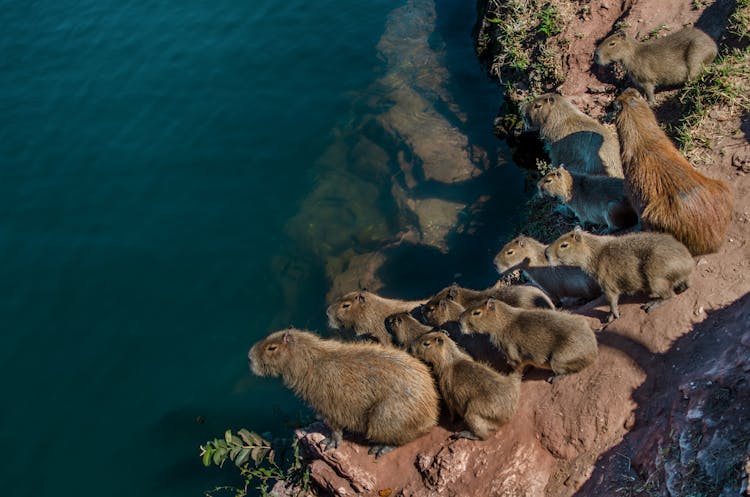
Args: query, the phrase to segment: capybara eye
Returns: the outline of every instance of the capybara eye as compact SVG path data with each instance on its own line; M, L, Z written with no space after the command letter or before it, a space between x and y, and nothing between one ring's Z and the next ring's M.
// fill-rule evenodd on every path
M552 181L552 179L550 178L546 178L544 182L547 183L551 183Z
M346 309L350 307L351 305L350 303L346 302L344 303L342 303L341 307L342 309Z
M472 313L472 315L477 316L481 315L481 310L474 310Z
M570 245L566 242L562 243L561 242L560 248L566 248Z
M276 344L269 344L266 348L267 351L270 352L275 351L278 347L278 345Z
M513 255L514 251L515 250L511 249L507 251L506 254L509 255Z
M534 109L540 109L542 107L542 103L539 102L534 105Z
M610 47L612 47L616 45L616 42L615 41L611 41L609 44Z
M431 343L429 340L427 340L423 342L423 346L425 347L429 347Z

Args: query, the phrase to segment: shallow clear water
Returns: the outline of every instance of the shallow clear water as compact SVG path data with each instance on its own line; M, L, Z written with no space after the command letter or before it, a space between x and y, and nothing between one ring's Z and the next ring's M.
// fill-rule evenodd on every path
M404 0L373 0L365 5L338 0L276 2L213 0L161 1L45 0L36 2L0 1L0 113L0 361L4 398L0 416L0 443L6 454L0 473L6 495L195 495L229 479L233 473L201 469L197 445L231 427L286 434L304 408L277 381L250 377L245 361L248 346L277 327L289 324L325 331L326 257L322 237L300 238L289 225L330 168L347 169L347 161L322 164L320 158L339 135L356 136L366 116L385 106L379 81L393 65L377 48L390 15ZM400 248L383 272L390 294L412 296L449 283L458 271L476 286L491 282L493 237L509 231L522 187L521 174L511 166L497 167L506 155L488 131L499 102L497 88L486 79L473 56L470 35L475 5L457 0L438 0L435 32L430 37L451 77L445 86L467 117L459 128L488 153L491 170L484 176L507 193L494 203L493 228L461 244L449 255L423 249ZM476 181L452 187L423 187L457 198L474 198L487 187ZM399 230L386 206L379 213L387 236ZM369 180L386 200L392 185ZM401 145L390 139L380 144L392 156Z

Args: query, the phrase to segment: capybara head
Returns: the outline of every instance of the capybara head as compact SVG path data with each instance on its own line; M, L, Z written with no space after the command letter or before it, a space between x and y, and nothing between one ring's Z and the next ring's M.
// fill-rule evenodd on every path
M433 326L440 326L449 321L456 321L464 309L461 305L450 298L443 298L438 300L434 299L425 304L422 310L422 315L426 322Z
M553 93L550 93L539 96L521 107L521 111L525 129L529 131L537 130L546 122L548 117L555 107L560 104L561 96Z
M570 193L572 186L572 176L562 165L547 174L540 179L537 184L539 193L543 196L548 196L563 201L567 201L570 197Z
M388 332L394 337L396 342L403 345L408 345L415 338L426 332L429 328L422 324L407 311L393 314L385 318L385 326Z
M464 311L459 317L459 321L461 332L465 334L480 333L488 333L489 329L488 325L494 320L499 307L506 305L492 298L488 298L480 302L476 305Z
M299 347L302 336L294 331L290 329L275 332L254 344L248 352L249 365L252 372L259 376L267 376L276 377L281 376L288 366L295 349Z
M621 93L615 100L613 104L615 111L619 113L624 109L650 109L648 104L639 91L634 88L628 88Z
M604 40L597 48L595 54L595 59L596 63L603 66L615 61L620 61L625 51L631 50L629 40L626 34L622 31L618 31Z
M586 244L583 236L585 232L578 225L573 230L565 234L549 245L545 252L546 257L551 265L561 265L582 266L586 265L589 260L591 255L591 248Z
M535 240L521 234L509 242L498 252L494 259L494 263L498 272L502 274L511 268L521 265L527 264L532 260L535 247L541 244Z
M424 334L412 342L409 350L411 354L426 363L432 366L443 365L446 361L453 353L453 351L456 347L455 343L446 334L441 331L432 331Z
M366 311L367 301L367 293L363 291L356 291L348 293L336 301L328 307L327 312L330 327L335 329L344 328L354 328L358 321Z

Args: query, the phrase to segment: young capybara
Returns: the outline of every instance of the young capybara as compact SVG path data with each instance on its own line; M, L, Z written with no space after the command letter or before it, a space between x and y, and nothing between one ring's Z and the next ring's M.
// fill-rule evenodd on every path
M596 282L579 268L571 266L551 266L544 255L547 246L533 238L521 235L509 242L499 251L494 260L498 273L503 274L517 269L521 270L527 279L542 289L555 300L563 305L573 305L578 303L582 300L587 302L601 295L601 290Z
M605 225L610 232L634 226L638 221L638 217L630 204L624 189L624 180L620 178L582 174L570 172L561 165L540 179L537 184L538 190L541 195L554 198L568 207L583 224Z
M566 375L580 371L594 362L598 354L597 343L594 333L584 317L553 310L515 308L495 299L489 298L465 310L459 319L461 330L465 334L478 333L488 334L493 344L503 351L510 366L517 370L521 370L527 365L552 370L555 375L548 380L554 382Z
M324 444L334 449L342 439L344 429L361 434L376 445L371 450L377 457L424 434L436 425L439 412L438 396L432 376L424 364L404 351L372 343L349 343L325 339L306 331L290 329L273 333L253 345L248 354L251 371L260 376L281 377L282 381L321 416L331 429L332 435Z
M451 298L445 297L436 300L432 299L423 306L421 311L423 320L431 326L439 327L444 325L449 322L456 321L465 308L460 304Z
M622 147L625 185L631 204L639 215L644 229L669 233L683 243L694 256L718 251L724 240L733 207L732 195L726 183L706 176L694 168L673 144L659 126L655 116L645 101L635 89L627 89L615 100L619 111L616 121Z
M348 293L337 300L327 308L327 314L330 327L334 329L351 329L359 336L368 336L381 343L386 344L391 344L391 337L385 326L385 318L395 313L409 311L422 305L425 301L407 301L385 298L370 292L363 290Z
M400 347L406 349L411 344L413 340L428 332L432 331L432 327L422 324L409 312L400 312L388 316L385 320L386 329L391 333L394 343Z
M676 85L687 81L697 76L705 65L709 65L715 58L718 52L716 43L705 32L693 27L687 27L668 36L643 42L639 42L620 31L607 38L596 48L595 57L597 64L604 66L614 62L620 62L634 85L645 92L649 104L654 104L654 87L662 85Z
M423 306L422 311L425 321L434 326L439 326L443 323L431 320L427 317L431 309L437 309L437 304L442 300L453 302L459 305L465 309L477 302L489 297L495 298L515 307L526 308L543 308L554 309L554 304L548 296L539 288L529 285L507 285L501 280L493 286L484 290L475 290L461 287L455 283L443 289L436 294ZM441 310L446 310L451 313L455 313L456 307L443 305ZM438 308L437 312L442 312Z
M559 94L547 93L536 98L521 108L521 112L527 131L538 130L548 150L550 159L554 168L564 164L572 171L588 174L622 177L622 171L619 146L616 136L596 120L584 114L566 99Z
M643 232L624 235L618 237L593 235L577 228L563 235L549 246L546 252L550 264L561 264L579 267L599 283L610 305L611 312L608 318L610 322L619 317L618 301L621 294L631 294L643 291L655 299L642 306L648 312L660 305L667 299L686 290L689 286L688 280L695 264L687 248L672 236L665 233Z
M521 376L517 372L507 376L502 375L486 365L473 360L468 354L461 350L453 340L440 331L424 334L411 344L410 350L413 355L430 365L437 382L441 397L444 401L453 421L458 417L463 418L469 429L454 434L453 438L481 439L485 440L502 425L510 421L517 409L520 393Z

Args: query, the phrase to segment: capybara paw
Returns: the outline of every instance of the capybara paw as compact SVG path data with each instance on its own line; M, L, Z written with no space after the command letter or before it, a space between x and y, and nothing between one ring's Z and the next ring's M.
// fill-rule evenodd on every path
M546 381L551 384L554 384L561 379L567 375L565 374L556 374L558 375L554 375L547 378Z
M373 445L369 450L367 454L374 455L376 459L394 450L395 446L383 445Z
M324 445L324 451L326 451L330 449L337 449L339 446L339 440L332 436L333 437L329 437L325 438L320 442L323 447Z
M660 306L664 303L664 299L658 299L647 302L640 307L647 313L648 313Z
M475 440L479 440L481 439L469 430L462 430L464 431L457 432L453 434L450 438L454 440L462 439Z

